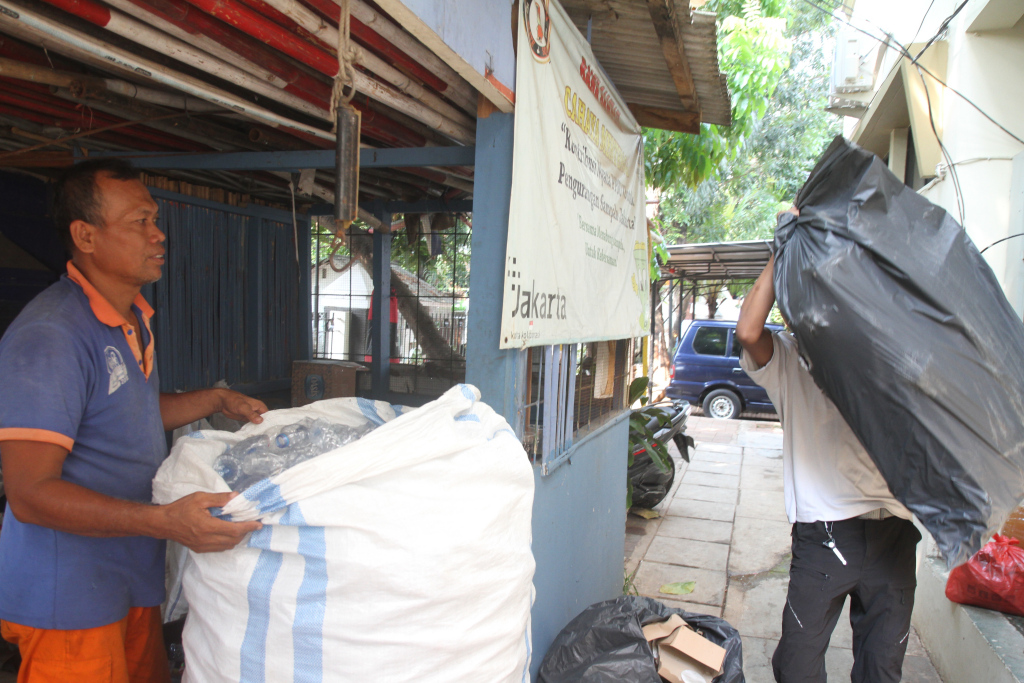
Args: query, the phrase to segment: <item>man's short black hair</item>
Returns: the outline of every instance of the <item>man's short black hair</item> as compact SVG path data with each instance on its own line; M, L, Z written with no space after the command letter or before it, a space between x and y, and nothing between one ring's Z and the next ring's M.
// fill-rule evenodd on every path
M76 220L82 220L94 225L100 225L102 218L102 208L100 198L96 190L96 178L98 174L104 174L116 180L136 180L140 178L140 171L134 167L130 161L114 158L106 158L85 161L72 166L58 180L54 188L53 203L53 216L55 227L69 254L73 251L74 244L70 234L70 224Z

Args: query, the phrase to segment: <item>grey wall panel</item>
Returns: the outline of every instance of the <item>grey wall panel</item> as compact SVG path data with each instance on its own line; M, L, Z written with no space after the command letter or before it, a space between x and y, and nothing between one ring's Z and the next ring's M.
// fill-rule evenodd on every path
M160 206L160 225L167 235L168 254L164 277L144 292L156 308L155 332L162 391L190 390L209 386L223 378L231 385L264 385L289 381L292 361L309 357L310 320L308 282L296 260L291 214L261 207L238 208L158 190L150 190ZM308 261L308 218L299 215L299 264Z

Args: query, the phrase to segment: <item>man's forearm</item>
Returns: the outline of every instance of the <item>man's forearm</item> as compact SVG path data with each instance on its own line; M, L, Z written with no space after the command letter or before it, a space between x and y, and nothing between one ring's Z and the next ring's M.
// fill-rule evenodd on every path
M169 431L188 424L217 412L221 412L230 419L257 423L262 422L261 414L267 411L267 406L261 401L229 389L214 388L182 393L165 393L160 395L160 409L164 430Z
M758 367L762 367L770 361L774 353L774 343L771 332L764 326L775 301L773 281L774 260L773 256L744 300L735 332L736 336L744 350Z
M195 391L180 393L161 393L160 398L160 412L165 431L170 431L221 411L224 389L204 389Z
M760 337L775 301L773 275L774 255L744 299L737 325L736 335L742 340L746 339L753 341Z
M37 484L28 495L11 501L13 514L19 521L79 535L98 537L148 536L159 538L167 538L167 527L163 509L157 506L114 498L60 479L51 479Z
M238 494L196 492L164 505L151 505L144 501L136 502L109 496L63 479L63 465L70 453L62 446L47 442L7 440L0 443L0 462L3 467L5 490L13 517L20 522L85 536L100 537L144 536L177 541L197 552L219 551L234 547L245 534L259 528L259 522L239 523L216 519L209 509L222 507ZM229 394L226 401L231 404L233 397Z
M96 537L120 537L143 536L176 541L197 552L223 551L236 546L246 534L261 527L259 522L228 522L211 516L210 508L225 506L237 493L194 493L167 505L152 505L113 498L60 479L48 479L19 491L10 500L12 514L18 521L83 536Z

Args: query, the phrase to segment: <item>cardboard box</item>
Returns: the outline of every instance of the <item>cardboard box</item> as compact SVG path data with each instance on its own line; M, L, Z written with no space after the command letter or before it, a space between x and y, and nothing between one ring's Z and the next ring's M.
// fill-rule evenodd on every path
M709 683L721 672L726 650L695 632L677 615L672 615L669 619L642 627L645 637L651 645L658 664L658 673L663 679L672 683Z
M662 679L671 683L711 683L718 673L694 661L685 655L679 653L671 647L659 646L659 664L658 673Z
M655 622L647 625L642 628L643 633L646 639L649 643L666 638L674 633L677 629L686 625L683 619L678 614L673 614L667 620L660 622Z
M315 401L329 398L350 397L355 396L356 382L356 372L362 368L361 364L342 361L324 360L312 360L310 361L294 361L292 372L292 390L291 403L293 407L303 406Z

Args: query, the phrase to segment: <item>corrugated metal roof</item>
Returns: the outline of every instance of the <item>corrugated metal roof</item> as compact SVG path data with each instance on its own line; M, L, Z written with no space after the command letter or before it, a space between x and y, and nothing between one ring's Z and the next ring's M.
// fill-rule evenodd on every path
M669 261L661 267L665 277L676 277L692 281L713 280L735 280L756 278L768 263L771 255L770 242L765 240L734 242L674 245L667 247Z
M591 47L600 63L641 124L695 133L700 122L729 125L731 121L731 103L725 76L719 69L715 14L690 10L688 0L563 0L562 4L580 31L586 36L590 22ZM666 53L674 56L678 52L681 65L671 68ZM692 91L686 91L692 81Z
M341 8L329 0L206 0L0 0L0 167L29 169L51 177L74 162L69 135L90 154L250 152L332 150L334 115L330 113ZM361 145L371 148L417 148L474 144L478 92L466 79L370 0L350 0L352 49L356 65L353 106L361 112ZM288 174L250 170L213 170L200 160L175 169L148 167L146 158L135 157L140 169L160 172L148 179L164 189L243 206L255 200L291 207ZM360 200L462 198L472 193L473 167L450 166L425 168L413 167L364 169L360 176ZM317 169L313 182L296 195L298 204L334 200L334 169Z

